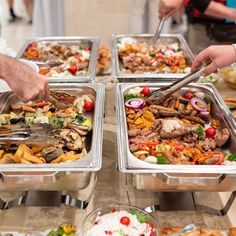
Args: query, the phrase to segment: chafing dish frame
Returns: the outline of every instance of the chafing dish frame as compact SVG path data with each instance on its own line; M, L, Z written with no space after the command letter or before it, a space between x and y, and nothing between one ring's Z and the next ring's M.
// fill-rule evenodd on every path
M72 82L83 83L90 82L94 80L96 73L96 67L98 56L98 49L100 40L96 37L88 37L67 36L63 37L38 37L27 39L24 44L19 51L16 57L16 58L20 58L27 59L22 56L28 47L30 43L35 42L40 42L47 43L56 42L66 44L75 44L84 43L88 42L92 44L89 63L88 70L86 73L82 73L76 76L71 75L67 76L57 76L53 77L47 76L48 77L48 81L52 83L59 82L65 82L74 83ZM35 60L31 60L29 61L33 61Z

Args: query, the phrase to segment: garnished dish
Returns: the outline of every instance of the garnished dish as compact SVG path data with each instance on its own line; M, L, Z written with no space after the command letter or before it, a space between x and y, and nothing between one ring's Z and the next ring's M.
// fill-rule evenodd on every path
M113 208L109 207L107 208L99 209L91 213L85 220L83 228L84 236L92 236L97 235L101 236L112 235L116 236L120 235L131 236L135 235L140 236L154 236L158 235L158 231L157 226L154 219L147 213L141 210L131 206L124 206L120 205Z
M148 96L151 92L151 88L145 87L134 87L126 91L124 98L124 102L128 132L129 144L130 151L137 159L154 164L168 164L201 165L222 165L235 164L236 154L222 151L229 142L230 138L230 132L227 127L223 126L214 109L214 102L208 94L203 92L196 92L189 90L185 90L169 96L161 101L157 97L149 98Z
M75 45L57 42L31 42L24 53L22 58L35 61L40 69L39 73L43 75L51 77L66 76L77 76L86 73L88 70L91 52L91 44L73 44Z
M191 64L185 56L183 51L178 42L167 45L161 44L155 47L151 45L144 42L139 42L132 38L123 38L117 43L118 53L119 59L121 60L122 66L123 71L127 73L176 73L190 73L191 69Z
M90 142L93 125L92 126L93 112L95 105L95 98L92 94L78 96L72 95L66 92L53 90L55 91L51 91L49 102L30 102L26 103L20 102L16 102L9 103L9 107L7 111L0 114L0 121L1 129L9 129L14 131L17 128L29 129L36 126L46 125L48 129L51 129L51 133L46 144L27 144L22 143L18 144L8 142L5 144L0 145L0 164L11 163L35 164L54 163L59 163L69 161L77 160L86 155L89 149L87 144Z

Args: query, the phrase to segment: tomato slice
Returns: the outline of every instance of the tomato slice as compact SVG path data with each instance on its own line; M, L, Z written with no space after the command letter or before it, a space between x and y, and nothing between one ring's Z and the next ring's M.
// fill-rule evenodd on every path
M151 92L151 90L146 86L144 86L141 92L144 96L148 96Z
M185 94L184 97L185 99L189 99L189 100L193 98L193 93L189 92Z

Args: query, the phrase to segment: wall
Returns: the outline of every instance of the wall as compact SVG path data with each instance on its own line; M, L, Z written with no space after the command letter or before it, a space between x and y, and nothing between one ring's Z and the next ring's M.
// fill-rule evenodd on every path
M97 36L101 38L101 43L103 44L110 45L111 39L111 34L126 33L129 31L129 18L130 6L131 0L69 0L65 0L65 22L66 34L67 36L71 35L76 36L76 35L83 36Z

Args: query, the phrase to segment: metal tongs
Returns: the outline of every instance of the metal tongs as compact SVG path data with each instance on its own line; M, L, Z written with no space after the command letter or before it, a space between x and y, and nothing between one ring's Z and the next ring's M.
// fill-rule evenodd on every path
M156 44L158 40L163 27L165 22L165 18L161 18L158 25L155 33L151 40L151 44L154 45Z
M167 97L174 93L183 87L184 87L190 83L196 81L199 77L203 75L203 71L205 70L205 67L204 67L197 71L198 72L191 73L173 83L169 85L153 91L148 97L150 99L154 99L159 102L161 102Z
M0 144L14 144L21 143L40 144L44 144L48 143L49 137L51 133L51 126L48 124L40 124L36 125L25 127L18 125L11 127L11 125L4 126L0 127Z
M197 229L195 228L197 228L195 224L191 224L187 225L183 228L173 233L167 235L170 236L178 236L180 234L189 233L195 230Z

